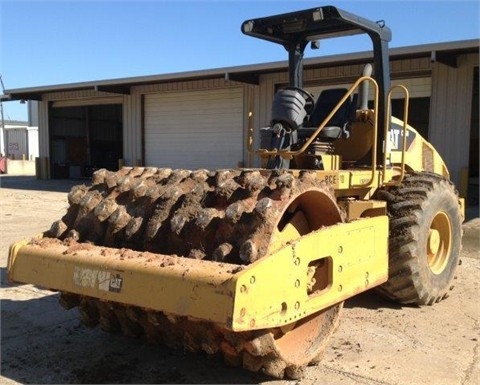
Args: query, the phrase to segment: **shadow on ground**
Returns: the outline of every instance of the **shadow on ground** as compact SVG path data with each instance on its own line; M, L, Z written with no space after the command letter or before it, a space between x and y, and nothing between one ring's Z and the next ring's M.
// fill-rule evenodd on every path
M77 309L65 310L58 304L58 294L53 294L38 298L23 300L2 299L1 308L1 376L19 383L36 383L40 384L61 383L101 384L126 383L158 383L181 384L189 383L208 384L256 384L270 379L266 376L227 366L221 357L170 349L160 345L149 344L139 339L104 332L97 328L91 329L81 324ZM8 290L29 290L27 285L11 287L3 285L2 298L10 298Z
M20 176L0 175L0 188L11 189L26 190L39 191L62 192L68 193L73 186L85 184L90 185L92 180L88 179L58 179L42 180L32 176Z
M358 294L351 298L345 301L344 306L346 308L362 308L375 310L378 309L386 309L384 308L392 309L401 310L403 306L397 303L384 298L374 290L370 290L365 292Z

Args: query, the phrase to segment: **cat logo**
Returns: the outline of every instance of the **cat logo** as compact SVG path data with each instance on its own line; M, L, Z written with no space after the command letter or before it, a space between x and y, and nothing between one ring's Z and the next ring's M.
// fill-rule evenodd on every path
M114 274L107 271L100 270L80 267L76 266L73 273L73 281L75 285L86 288L95 289L117 293L121 292L123 284L123 277L119 274Z
M119 293L121 291L123 282L123 278L118 274L116 274L111 276L109 284L109 291L111 292L115 292Z
M390 141L392 145L391 151L402 151L403 139L403 129L400 125L393 124L390 133ZM414 132L407 130L406 135L406 147L405 151L408 151L416 136Z

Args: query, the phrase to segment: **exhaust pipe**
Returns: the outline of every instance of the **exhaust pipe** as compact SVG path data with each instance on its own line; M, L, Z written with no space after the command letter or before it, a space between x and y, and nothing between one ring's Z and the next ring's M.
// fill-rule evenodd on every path
M369 82L365 80L361 83L360 88L360 110L368 110L368 106L369 86ZM372 73L372 65L368 63L368 64L365 65L363 70L362 77L367 76L371 77Z

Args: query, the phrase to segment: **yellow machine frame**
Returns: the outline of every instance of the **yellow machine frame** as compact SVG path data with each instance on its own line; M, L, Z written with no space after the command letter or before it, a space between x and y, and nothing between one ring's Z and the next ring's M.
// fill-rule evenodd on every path
M241 331L283 326L337 303L386 281L388 274L388 217L384 216L362 219L317 230L301 238L248 266L243 266L140 252L129 251L128 257L122 256L122 250L85 245L79 249L72 249L58 241L56 245L49 239L48 248L41 247L41 236L32 244L25 242L11 246L8 264L9 279L18 282L25 282L55 290L59 290L178 315L216 322L233 331ZM99 256L98 249L103 249Z

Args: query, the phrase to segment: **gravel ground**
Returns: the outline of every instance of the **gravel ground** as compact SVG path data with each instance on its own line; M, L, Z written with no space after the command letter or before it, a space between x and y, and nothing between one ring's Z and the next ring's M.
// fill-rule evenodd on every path
M432 307L400 306L384 300L372 292L366 292L346 302L339 327L330 342L322 362L307 369L305 377L299 381L274 381L264 376L225 366L221 359L147 344L133 338L105 333L98 329L89 329L80 325L77 310L66 311L59 306L57 294L27 285L12 285L7 283L5 273L9 245L14 241L31 236L49 228L50 224L63 215L67 207L66 194L72 186L84 181L39 181L32 177L18 177L0 176L0 190L1 348L1 384L34 383L221 383L314 385L331 384L418 384L475 385L480 383L479 351L480 305L478 298L480 271L480 220L477 207L471 209L464 227L463 249L455 288L446 300Z

